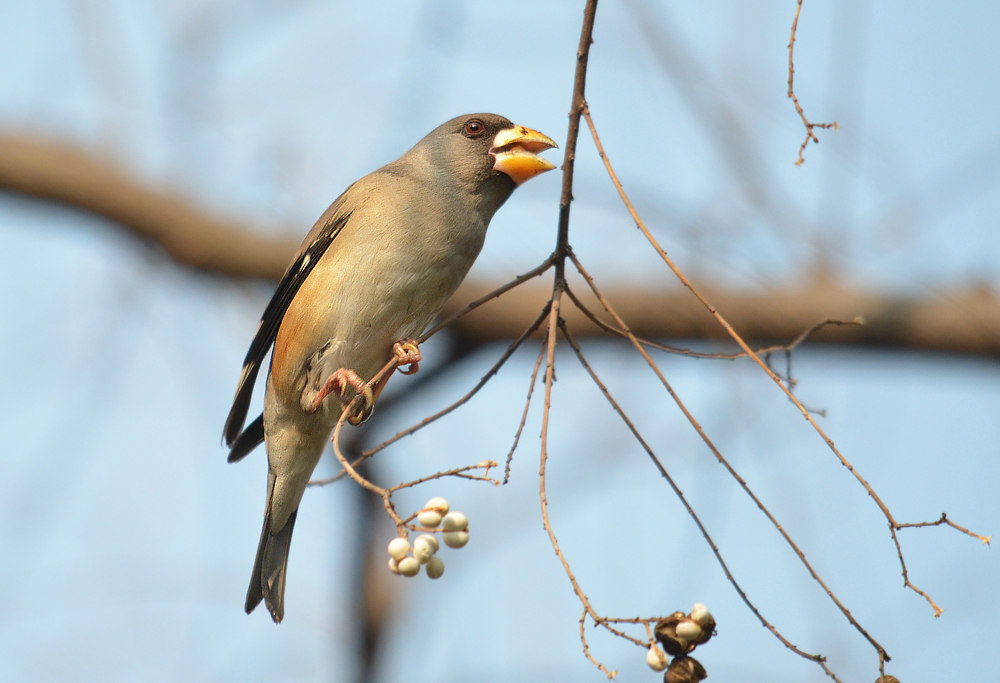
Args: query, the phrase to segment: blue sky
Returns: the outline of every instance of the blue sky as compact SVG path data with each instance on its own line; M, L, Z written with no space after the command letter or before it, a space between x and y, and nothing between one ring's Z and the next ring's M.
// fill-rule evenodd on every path
M3 476L0 485L3 596L0 600L0 679L14 681L345 680L354 666L350 589L359 496L349 485L308 491L298 521L283 625L241 611L261 518L266 465L262 452L229 466L218 438L246 347L270 291L265 283L229 281L183 268L101 219L11 196L0 196L0 243ZM588 83L589 104L622 181L659 240L698 283L762 289L802 282L821 263L855 286L930 298L973 281L995 288L1000 276L997 68L997 3L804 2L796 47L796 91L811 120L840 122L794 166L804 130L786 94L788 35L795 3L660 3L636 1L600 5ZM414 3L100 2L0 1L0 127L74 142L251 229L301 235L347 183L396 157L437 124L465 111L496 111L563 141L583 3ZM894 657L889 671L905 682L921 679L947 656L957 679L986 680L1000 612L995 552L946 529L902 533L911 579L947 610L938 620L920 597L903 589L894 549L879 511L767 378L750 365L664 358L662 368L715 442L789 530L840 597ZM685 513L570 355L558 356L549 494L553 523L578 577L600 612L615 616L664 614L705 601L719 621L719 636L697 654L714 680L821 681L821 670L785 651L740 603ZM400 498L412 508L441 493L472 520L472 542L449 553L443 580L396 582L398 613L377 670L382 681L603 679L579 652L577 603L542 531L537 500L538 410L532 410L508 487L446 482ZM808 347L794 357L801 399L828 412L821 424L903 521L925 521L942 513L986 535L998 530L1000 372L994 362L970 358ZM701 514L751 598L795 644L826 655L842 680L875 680L875 660L747 499L725 476L640 360L611 343L590 343L586 351ZM507 455L537 349L531 344L463 411L379 456L377 473L387 483ZM571 240L582 260L602 283L674 284L621 207L588 138L580 140ZM536 265L554 246L560 176L553 172L524 185L497 215L474 274L499 281ZM463 394L502 350L488 346L373 422L374 437L390 434ZM593 652L626 681L655 681L638 648L593 633Z

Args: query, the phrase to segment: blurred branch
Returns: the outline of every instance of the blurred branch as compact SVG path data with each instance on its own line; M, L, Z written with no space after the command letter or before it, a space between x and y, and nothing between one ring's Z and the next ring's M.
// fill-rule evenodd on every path
M9 134L0 136L0 189L82 209L115 221L127 230L158 243L178 263L230 276L278 279L298 245L298 238L250 232L241 222L218 219L172 193L134 179L134 174L69 144ZM983 287L962 287L928 298L904 297L857 289L823 274L812 280L775 289L744 290L700 288L745 338L760 342L786 343L817 322L827 318L851 319L861 315L867 323L863 326L828 326L816 332L810 340L827 343L962 353L1000 358L1000 297ZM698 302L679 288L620 286L606 288L608 297L636 335L649 338L728 340L728 336ZM517 338L552 294L550 285L529 283L507 292L503 298L456 321L451 328L467 345ZM457 312L468 302L494 289L494 283L467 281L445 309L444 317ZM606 333L574 307L567 307L562 313L578 335Z
M278 279L284 271L301 238L289 238L286 234L269 236L248 231L242 223L215 218L166 190L136 181L129 171L67 143L43 140L21 135L0 135L0 189L60 203L87 211L109 219L132 231L161 245L173 259L183 264L231 276Z
M740 290L706 287L699 288L740 332L742 337L759 342L787 343L821 320L863 318L864 326L826 326L809 336L812 342L973 354L1000 358L1000 300L995 293L982 288L968 287L921 299L859 290L832 279L819 278L806 282L768 290ZM728 335L696 299L680 288L623 286L605 287L608 297L636 335L647 339L654 338L730 340ZM481 343L515 337L551 294L549 286L528 284L508 293L498 304L471 314L451 329L470 338L464 341ZM579 335L604 333L597 325L587 325L585 313L570 306L561 313ZM479 295L490 286L484 283L466 282L449 305L454 307Z

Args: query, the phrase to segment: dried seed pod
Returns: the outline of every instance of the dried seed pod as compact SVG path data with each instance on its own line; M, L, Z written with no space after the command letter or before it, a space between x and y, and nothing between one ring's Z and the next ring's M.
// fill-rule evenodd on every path
M697 683L707 677L707 673L702 665L695 658L684 656L674 658L664 676L664 683Z
M691 619L698 623L704 633L699 638L691 640L697 645L705 644L714 634L716 628L716 624L715 620L703 603L696 603L693 607L690 616Z
M691 651L695 647L688 640L678 635L677 630L678 624L691 621L683 612L676 612L656 623L654 630L654 636L666 652L675 656L681 656Z
M874 683L899 683L899 681L896 677L889 675L883 675L878 678Z

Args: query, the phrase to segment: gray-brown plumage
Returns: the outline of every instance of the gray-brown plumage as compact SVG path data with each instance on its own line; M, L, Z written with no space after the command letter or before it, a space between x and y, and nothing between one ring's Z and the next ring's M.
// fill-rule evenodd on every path
M267 445L269 469L265 517L245 606L248 614L264 599L274 621L281 622L289 546L301 496L343 407L337 395L326 397L327 379L348 369L367 382L393 357L393 344L417 336L430 324L469 271L482 246L490 219L520 183L555 166L536 154L555 145L548 137L493 114L475 114L455 118L432 131L402 157L354 183L333 203L310 231L266 308L248 352L224 433L232 462L241 459L262 441ZM244 430L253 384L272 344L274 349L267 379L264 412ZM385 383L373 388L375 398Z

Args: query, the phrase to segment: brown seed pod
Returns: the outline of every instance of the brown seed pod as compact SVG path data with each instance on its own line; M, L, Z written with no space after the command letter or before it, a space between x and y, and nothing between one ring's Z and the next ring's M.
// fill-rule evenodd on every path
M707 673L703 666L695 659L691 657L683 656L681 657L676 657L671 663L664 676L664 683L697 683L707 677Z
M656 623L654 630L654 635L667 653L676 656L684 655L694 649L695 645L686 638L677 633L677 625L684 623L692 622L683 612L676 612Z
M714 618L707 609L704 604L698 603L693 607L689 617L696 622L702 628L702 633L698 638L688 639L696 645L701 645L708 641L714 634L716 627L716 623Z

